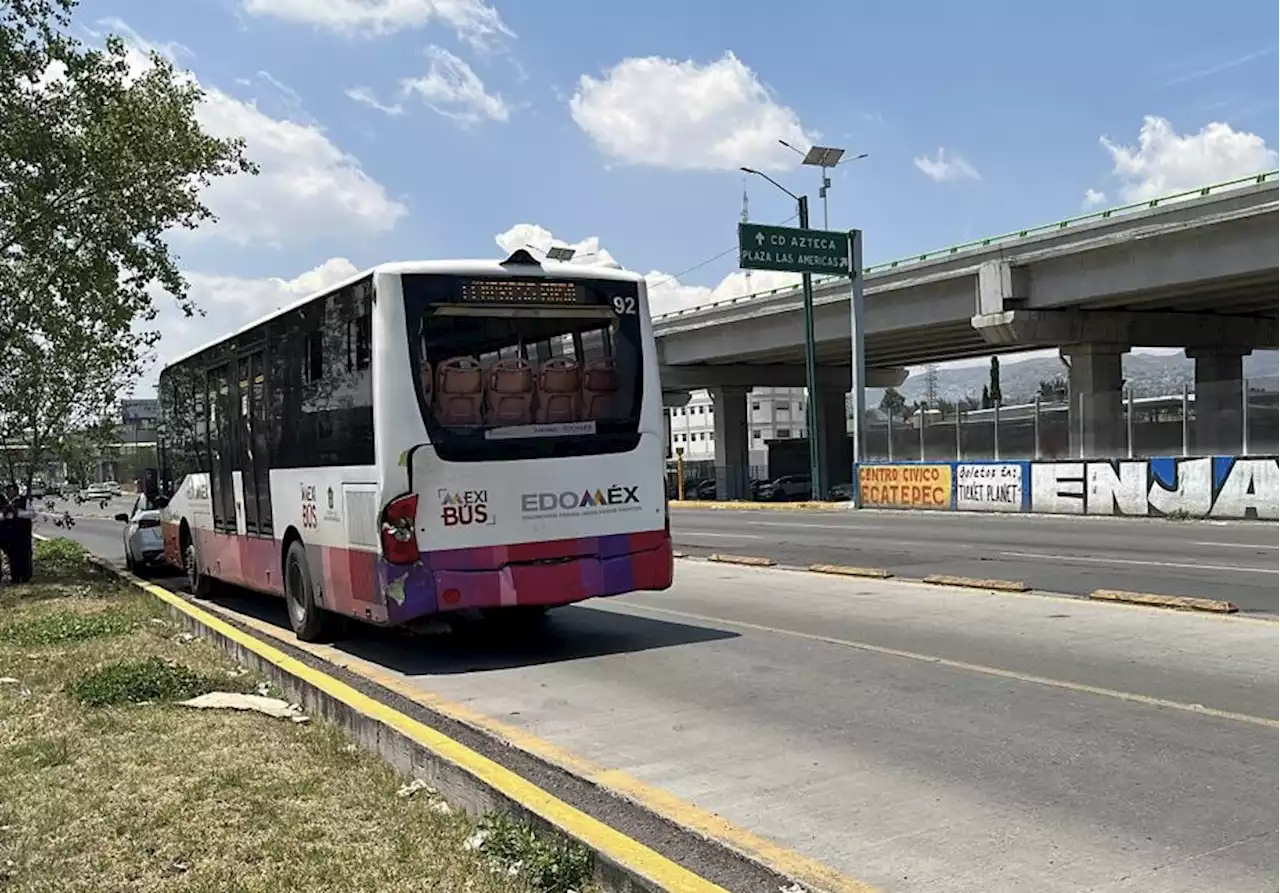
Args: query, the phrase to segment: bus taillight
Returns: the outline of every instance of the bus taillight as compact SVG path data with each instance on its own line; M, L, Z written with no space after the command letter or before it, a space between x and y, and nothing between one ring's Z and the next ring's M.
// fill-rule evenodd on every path
M416 521L418 498L416 494L410 493L393 499L384 510L381 531L383 557L389 562L395 564L411 564L419 559L419 550L414 529Z

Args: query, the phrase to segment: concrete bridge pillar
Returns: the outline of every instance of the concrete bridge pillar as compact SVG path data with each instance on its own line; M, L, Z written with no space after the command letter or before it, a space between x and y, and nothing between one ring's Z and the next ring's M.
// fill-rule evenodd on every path
M1129 350L1128 346L1086 343L1063 346L1059 351L1070 362L1069 442L1071 455L1088 459L1123 457L1127 450L1122 391L1124 383L1122 371L1122 356Z
M1186 355L1194 361L1195 394L1192 448L1197 455L1236 455L1242 451L1245 418L1242 405L1244 396L1243 358L1252 349L1236 346L1186 348Z
M750 497L749 437L747 387L717 387L709 389L712 400L714 413L714 440L717 492L717 498L727 500L742 500Z
M823 483L829 490L833 485L850 483L852 473L852 450L847 428L846 393L838 390L819 388L816 403L819 438L819 457ZM829 494L815 494L813 498L820 499Z

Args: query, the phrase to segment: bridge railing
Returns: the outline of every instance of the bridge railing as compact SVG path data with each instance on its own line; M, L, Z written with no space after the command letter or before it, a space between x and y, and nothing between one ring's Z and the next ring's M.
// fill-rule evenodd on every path
M864 276L886 272L903 267L937 260L968 252L1060 231L1076 226L1159 207L1177 201L1206 196L1218 192L1280 179L1280 170L1273 170L1133 203L1117 206L1019 230L987 237L864 267ZM698 311L747 302L759 298L793 291L798 287L793 285L714 301L665 313L654 317L654 322L675 318ZM814 285L845 278L840 276L814 277Z

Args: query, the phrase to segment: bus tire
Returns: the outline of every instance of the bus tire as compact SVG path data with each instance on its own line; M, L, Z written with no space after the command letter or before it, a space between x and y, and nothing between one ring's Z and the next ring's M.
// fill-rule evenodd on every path
M295 539L289 546L285 554L284 567L285 596L290 625L300 641L317 642L324 637L330 626L328 614L315 603L314 588L305 547L301 541Z
M188 540L184 549L184 569L188 578L189 587L193 595L203 599L213 593L214 580L200 571L196 549L194 542Z

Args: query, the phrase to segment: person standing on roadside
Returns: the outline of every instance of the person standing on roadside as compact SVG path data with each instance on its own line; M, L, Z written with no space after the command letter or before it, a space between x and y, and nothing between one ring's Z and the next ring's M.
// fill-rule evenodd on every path
M9 567L10 581L14 580L11 552L11 531L13 524L13 512L9 504L8 491L9 487L0 492L0 583L3 583L3 576L5 567Z
M33 527L34 511L30 508L29 499L20 494L16 484L9 484L8 502L10 519L7 538L12 582L17 583L30 582L33 572Z

